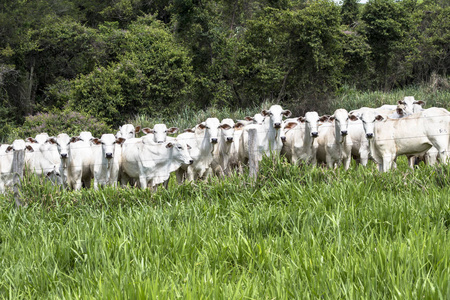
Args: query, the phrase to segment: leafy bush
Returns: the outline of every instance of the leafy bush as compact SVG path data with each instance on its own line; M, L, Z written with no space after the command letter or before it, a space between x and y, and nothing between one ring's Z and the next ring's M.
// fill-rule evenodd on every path
M113 130L104 123L89 115L69 110L65 110L63 111L58 111L47 113L39 113L33 116L27 116L23 125L23 126L17 129L16 136L23 138L34 136L39 133L45 132L54 137L60 133L66 133L70 135L77 135L82 131L90 131L95 136L100 136L104 133L109 133Z

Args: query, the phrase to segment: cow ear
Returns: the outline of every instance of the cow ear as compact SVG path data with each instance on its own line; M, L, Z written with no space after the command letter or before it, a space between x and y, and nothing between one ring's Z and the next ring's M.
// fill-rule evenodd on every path
M173 147L173 143L169 142L168 144L167 142L166 148L172 148Z
M269 111L264 109L265 110L262 110L261 114L264 116L269 116L270 112Z
M83 141L82 140L80 137L76 136L75 136L71 138L69 143L74 143L79 141Z
M233 128L228 124L221 124L219 127L222 129L227 130L231 128Z
M327 115L323 115L325 116L321 116L319 119L319 122L324 122L328 121L329 116Z
M168 133L170 134L174 134L180 129L176 127L172 127L168 129Z
M141 131L141 126L139 125L140 126L136 126L135 129L135 133L139 133L140 129Z
M424 101L420 100L419 101L415 101L414 104L417 104L423 107L424 107L425 103Z
M149 128L142 128L144 129L140 130L146 134L148 134L153 133L153 129Z
M329 122L331 122L335 120L335 116L330 116L328 119Z
M289 123L285 125L284 129L287 130L291 129L297 126L299 124L296 122L289 122Z
M206 128L206 124L203 122L201 123L197 126L201 129L205 129Z
M182 132L187 132L194 133L195 131L189 128L190 129L186 129Z
M4 151L7 153L11 152L13 150L13 146L8 146L6 150Z
M358 119L359 118L354 115L351 115L350 113L349 118L351 121L357 121Z
M32 146L28 145L24 148L30 152L34 152L34 150Z
M292 113L291 112L290 110L285 110L281 113L286 117L290 117Z
M127 139L121 138L117 138L115 142L117 144L122 145L126 140Z
M103 142L99 141L101 140L97 138L93 138L92 140L91 138L91 142L95 144L95 145L99 145Z
M299 117L297 120L302 123L304 123L306 120L306 118L304 117Z
M186 144L188 150L192 149L192 147L188 144Z
M380 121L384 120L383 116L379 115L378 114L375 118L376 121Z
M37 140L31 137L27 137L29 138L26 138L26 142L27 141L31 143L38 143Z
M399 100L398 103L398 104L402 105L400 104L406 104L406 102L402 100Z
M255 119L253 117L247 116L245 118L246 121L252 121Z
M402 108L398 107L396 110L397 114L401 116L405 115L404 114L404 112Z
M57 143L56 139L52 137L52 138L47 139L46 143L47 142L51 144L57 144Z
M245 124L241 122L237 122L236 124L235 122L234 128L237 129L235 128L240 129L242 128L246 125Z

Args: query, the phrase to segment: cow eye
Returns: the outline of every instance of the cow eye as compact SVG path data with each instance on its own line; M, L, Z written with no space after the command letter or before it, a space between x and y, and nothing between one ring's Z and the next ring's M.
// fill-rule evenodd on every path
M182 146L177 146L178 149L181 150L183 149Z

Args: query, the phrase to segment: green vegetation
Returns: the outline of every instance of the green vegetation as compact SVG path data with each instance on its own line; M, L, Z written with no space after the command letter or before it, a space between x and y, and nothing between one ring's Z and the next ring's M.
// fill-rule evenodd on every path
M23 188L23 196L28 205L26 209L14 209L11 194L1 196L0 225L0 296L12 298L141 298L211 298L290 299L294 298L355 299L393 298L412 299L445 299L450 292L450 278L448 226L450 222L450 205L448 201L450 171L448 167L423 167L413 171L408 168L405 160L399 160L398 169L386 174L378 173L372 163L368 169L353 166L349 171L293 166L282 161L263 160L260 176L255 184L245 175L178 186L172 181L169 188L152 192L148 190L107 188L97 191L66 192L34 178Z
M194 111L226 108L232 111L260 106L264 102L277 102L301 114L311 110L330 112L332 103L347 86L369 93L381 90L385 92L427 84L435 78L447 79L450 67L450 5L445 0L370 0L364 5L355 0L346 0L340 5L330 0L309 1L303 0L197 1L179 0L124 0L104 1L68 0L53 2L38 0L34 1L5 1L0 4L0 109L0 139L8 136L13 128L21 127L30 115L60 111L75 111L91 116L115 129L127 121L143 114L149 120L167 118L188 108Z

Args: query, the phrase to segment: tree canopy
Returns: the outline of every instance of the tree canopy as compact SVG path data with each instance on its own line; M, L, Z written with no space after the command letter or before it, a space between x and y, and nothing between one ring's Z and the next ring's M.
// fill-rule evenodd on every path
M78 111L115 126L140 113L155 116L170 114L184 106L203 108L213 106L245 107L268 100L291 104L299 114L310 109L326 109L328 101L344 83L362 89L390 89L423 82L436 75L447 76L450 66L450 7L446 1L434 0L417 1L413 0L370 0L364 5L355 0L344 0L341 6L330 0L307 1L303 0L204 0L158 0L154 1L134 0L107 1L87 0L38 1L3 1L0 5L0 123L22 125L26 116L55 111Z

